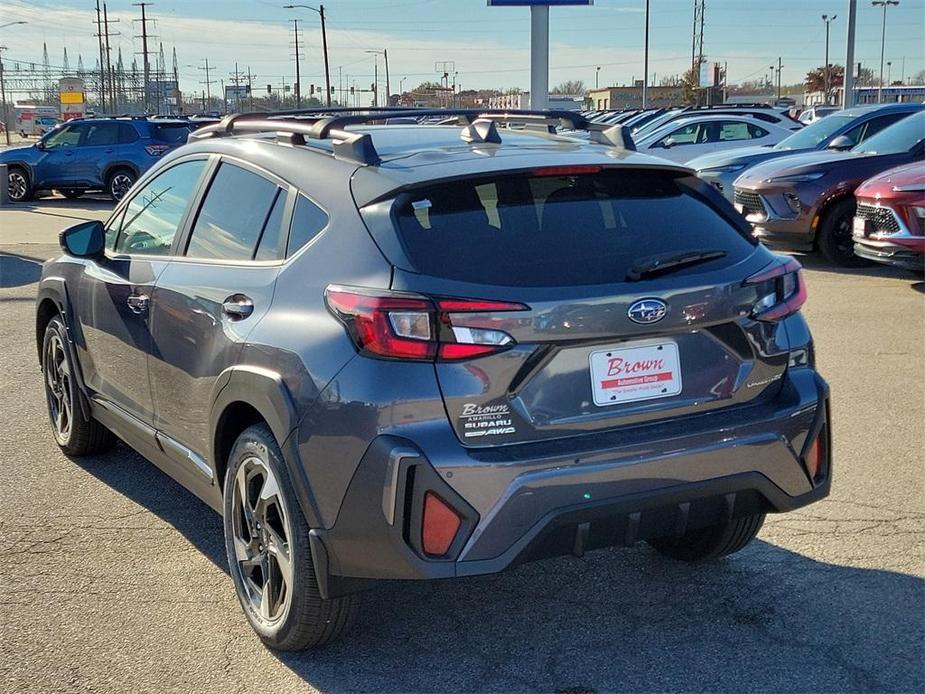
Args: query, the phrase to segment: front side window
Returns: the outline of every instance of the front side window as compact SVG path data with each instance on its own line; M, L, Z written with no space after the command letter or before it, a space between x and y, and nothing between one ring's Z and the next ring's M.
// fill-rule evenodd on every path
M153 255L168 255L187 208L196 190L198 183L207 164L206 160L196 160L181 163L166 170L140 189L128 204L115 247L115 253Z
M186 252L187 257L235 260L249 260L254 258L261 235L271 216L272 209L280 191L279 186L260 175L224 161L213 179L197 217Z
M72 148L77 146L80 140L82 127L78 125L71 125L51 132L42 142L45 149Z
M694 123L676 130L658 142L664 147L670 139L673 146L696 143L699 126Z

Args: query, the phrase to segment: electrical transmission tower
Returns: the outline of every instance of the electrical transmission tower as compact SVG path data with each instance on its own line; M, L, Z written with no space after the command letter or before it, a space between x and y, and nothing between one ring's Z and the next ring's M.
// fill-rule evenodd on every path
M150 2L137 2L132 5L141 8L141 18L132 21L140 22L141 29L141 34L135 37L142 39L143 73L143 100L145 112L149 111L150 55L148 48L148 40L156 37L148 32L148 23L155 21L146 16L146 8L154 4Z

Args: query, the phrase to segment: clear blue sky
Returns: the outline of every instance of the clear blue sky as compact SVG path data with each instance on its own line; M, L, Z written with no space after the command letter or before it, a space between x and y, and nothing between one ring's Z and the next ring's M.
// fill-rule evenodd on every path
M366 86L373 80L373 57L364 50L388 48L393 93L403 77L405 90L426 79L436 79L434 61L455 61L460 87L529 87L529 11L525 8L489 8L484 0L330 0L326 5L333 82ZM155 32L164 43L169 68L171 47L177 46L182 90L201 90L203 58L215 67L213 79L228 79L236 60L242 69L250 65L256 84L293 82L291 18L300 16L304 32L303 85L323 83L318 15L310 10L282 10L291 0L156 0L147 12L157 20ZM779 55L783 58L785 83L798 83L809 69L824 63L824 13L839 15L832 26L831 61L843 64L848 0L706 0L705 53L710 61L727 62L731 83L763 77ZM566 79L581 79L593 87L596 66L601 66L600 84L621 84L642 76L643 0L597 0L592 7L551 9L551 85ZM42 61L41 42L47 42L52 65L61 65L63 45L67 45L72 67L81 53L86 67L92 67L98 52L93 32L93 0L59 0L55 2L3 0L0 23L24 19L30 23L0 30L0 44L8 47L4 60ZM681 72L690 64L692 0L651 0L650 71L657 77ZM899 79L904 58L906 77L925 69L925 0L905 0L888 11L886 60L892 61L892 79ZM857 60L877 71L879 66L881 10L862 0L858 2ZM139 47L137 9L129 0L107 0L110 18L120 20L114 26L113 51L120 47L128 64Z

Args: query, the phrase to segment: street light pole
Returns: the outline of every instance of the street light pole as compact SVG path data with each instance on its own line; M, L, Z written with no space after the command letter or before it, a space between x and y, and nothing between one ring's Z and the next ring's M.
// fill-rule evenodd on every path
M823 13L822 18L826 28L825 51L824 91L824 101L827 106L829 103L829 98L831 87L830 65L829 58L829 47L830 25L837 17L837 15L829 16Z
M294 93L296 101L296 109L301 108L301 94L300 71L299 36L298 38L298 18L292 20L294 25L295 64L295 78Z
M881 46L880 69L880 75L878 91L878 103L882 103L883 91L884 60L885 46L885 33L887 9L890 6L897 6L900 0L872 0L872 6L881 6L883 9Z
M0 101L2 101L2 115L5 137L5 141L7 146L11 145L10 134L10 129L11 125L9 121L4 78L4 69L2 59L2 52L7 48L4 46L0 46ZM23 20L19 20L5 23L0 25L0 29L16 25L21 25L29 23ZM0 182L0 185L4 185L6 182Z
M596 67L595 76L595 89L599 89L599 73L601 69L600 65L599 67Z
M290 4L282 7L285 9L303 8L317 12L320 16L322 35L325 73L326 90L326 106L331 107L331 86L329 66L329 59L326 35L325 9L322 4L317 8L302 4Z
M886 66L887 64L887 84L888 88L892 84L891 79L891 67L892 63L891 61L887 61Z

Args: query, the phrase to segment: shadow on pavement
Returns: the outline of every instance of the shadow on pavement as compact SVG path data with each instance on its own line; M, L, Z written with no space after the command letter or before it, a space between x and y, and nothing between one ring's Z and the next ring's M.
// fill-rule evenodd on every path
M593 552L581 559L566 557L525 565L503 574L430 583L386 583L363 595L359 620L345 640L306 654L276 653L278 659L308 683L321 691L496 691L533 690L571 692L699 690L718 691L922 691L925 687L923 604L925 581L912 575L824 563L759 540L739 554L714 563L690 565L663 559L646 546ZM88 472L140 504L177 529L218 567L227 572L220 517L141 457L121 445L112 454L73 461Z
M860 267L843 267L830 262L818 253L808 253L804 254L794 253L794 255L805 269L810 271L869 277L877 277L886 279L915 280L914 275L904 270L883 264L873 263Z
M7 288L18 287L35 283L40 279L43 261L33 257L6 251L0 251L0 288Z

